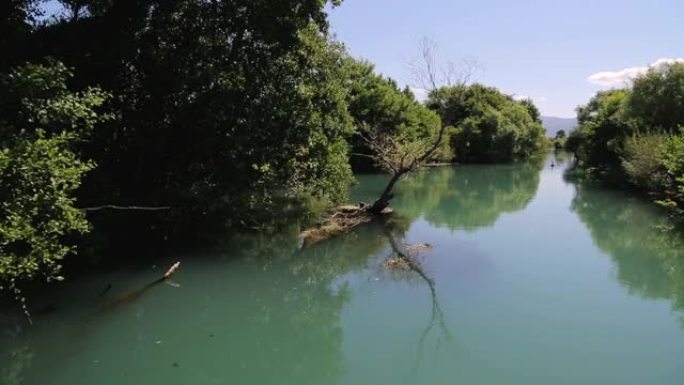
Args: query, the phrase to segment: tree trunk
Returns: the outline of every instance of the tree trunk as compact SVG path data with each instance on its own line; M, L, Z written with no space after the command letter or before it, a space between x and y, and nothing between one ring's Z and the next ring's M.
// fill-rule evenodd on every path
M378 215L382 214L383 210L389 206L389 202L394 196L392 190L395 184L403 174L409 170L401 170L394 174L386 186L383 192L379 198L373 203L369 210L373 215Z
M394 196L392 190L395 184L404 174L413 170L420 166L425 161L434 153L441 143L446 126L444 124L440 129L437 137L431 147L420 156L415 158L407 165L396 166L391 168L394 172L391 178L380 197L376 200L368 210L372 215L381 215L384 209L389 206L389 202Z

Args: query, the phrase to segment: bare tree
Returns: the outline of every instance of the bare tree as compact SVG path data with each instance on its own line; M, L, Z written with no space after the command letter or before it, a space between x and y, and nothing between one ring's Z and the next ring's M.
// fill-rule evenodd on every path
M380 214L389 206L389 202L394 196L392 191L397 181L406 174L416 169L426 162L441 145L446 127L443 123L439 128L435 136L427 139L408 138L401 135L381 131L376 128L360 123L359 128L359 134L371 153L367 154L355 154L373 159L377 166L390 173L391 177L388 183L378 199L366 209L376 215ZM431 92L443 86L466 85L471 79L479 67L474 59L464 59L462 65L458 66L452 62L448 62L444 65L439 65L437 56L438 50L437 44L432 39L425 37L419 41L418 52L418 58L408 64L412 75L418 86Z
M415 87L421 88L429 92L444 86L450 87L455 86L465 85L471 82L476 74L482 68L475 58L466 58L462 59L458 62L448 61L442 61L439 57L439 48L436 42L432 38L424 37L418 42L418 53L417 57L407 63L413 85Z
M402 176L424 164L439 147L442 141L446 127L445 125L440 126L436 138L420 139L408 138L404 136L385 133L366 125L361 125L359 134L370 150L372 154L356 154L372 158L377 166L391 174L391 178L380 196L368 209L372 214L379 215L389 206L389 202L395 196L392 192L395 184Z
M407 63L415 85L429 91L437 89L441 83L440 77L440 71L438 67L437 58L438 47L436 43L433 39L424 36L418 43L418 54L417 58Z

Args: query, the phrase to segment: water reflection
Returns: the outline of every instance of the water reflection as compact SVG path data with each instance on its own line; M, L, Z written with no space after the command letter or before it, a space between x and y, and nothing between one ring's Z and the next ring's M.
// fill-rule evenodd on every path
M675 309L684 311L684 238L680 229L675 229L668 217L651 203L624 193L609 191L593 186L586 182L576 181L576 195L572 202L571 208L587 227L596 245L604 252L611 256L615 263L617 278L629 291L647 298L662 298L671 300Z
M482 227L493 226L501 214L523 210L535 195L539 185L540 173L544 163L542 158L534 161L521 164L505 165L487 165L449 168L445 167L414 174L400 184L397 206L401 213L415 219L422 215L429 223L437 227L446 227L452 230L472 230Z
M390 228L385 227L384 232L388 240L392 253L388 259L397 258L405 263L406 269L410 276L416 276L423 280L429 289L431 304L431 314L429 322L425 329L421 334L419 345L419 350L422 351L426 339L437 325L438 332L438 342L451 340L451 336L448 330L443 311L438 298L435 281L426 273L419 259L420 248L430 246L412 245L403 245L397 240L395 235ZM400 267L399 272L403 271Z
M684 336L663 301L649 301L627 294L610 275L612 265L594 243L613 258L618 279L628 290L649 298L668 298L682 310L682 239L651 225L668 223L650 204L601 189L563 183L561 169L567 162L557 157L551 170L549 159L540 179L541 162L530 165L496 166L435 169L406 180L394 205L397 213L408 216L388 224L367 224L350 233L300 250L295 226L279 234L242 236L216 249L168 257L184 262L174 279L181 287L158 285L133 302L102 313L102 306L118 295L158 277L158 271L127 271L67 281L56 292L57 311L36 318L34 327L23 331L5 328L0 335L0 383L65 385L138 383L171 385L200 383L273 384L493 383L522 384L598 383L643 384L656 377L664 384L680 383ZM435 249L421 253L404 271L386 270L382 265L390 257L411 257L406 242L431 242ZM459 230L496 223L490 231L470 233L433 229L429 223ZM361 182L374 191L385 179L376 176ZM500 214L527 207L525 213L496 222ZM98 296L109 281L114 287L102 297ZM538 197L527 206L539 187Z
M193 255L193 259L185 258L181 272L174 278L182 287L176 288L160 285L134 301L104 312L101 307L119 294L114 290L101 298L93 290L93 299L99 304L75 311L64 307L56 314L38 319L34 327L18 335L2 337L0 369L2 384L40 384L45 378L45 368L52 368L50 383L54 385L83 383L118 384L131 379L148 379L148 383L166 384L221 381L232 377L237 383L272 384L336 384L345 370L342 342L341 312L350 299L348 284L340 277L366 269L393 248L403 254L400 244L410 222L400 219L388 224L367 224L348 234L305 249L298 249L296 228L278 235L241 237L228 244L228 250L212 250L212 257ZM426 336L436 324L440 330L446 330L434 283L416 264L411 273L425 280L432 296L433 316L425 332ZM116 286L136 286L142 278L138 278ZM216 262L217 254L225 256L225 264ZM67 290L59 295L68 298L74 294ZM42 371L31 371L29 367L39 367ZM80 287L94 286L81 282Z
M136 301L102 314L99 305L88 315L63 309L57 318L48 317L37 321L35 327L14 338L3 339L0 364L3 384L44 384L47 368L53 368L50 384L69 384L84 383L115 384L126 383L131 378L149 383L179 384L184 383L212 383L230 378L239 383L270 384L311 384L336 383L343 370L342 341L340 313L349 296L345 286L334 287L333 281L341 275L365 266L369 255L383 247L386 241L379 231L366 231L336 239L321 247L296 252L297 234L243 239L232 244L231 250L244 250L240 259L226 253L230 263L218 264L214 254L212 268L202 267L210 259L199 256L185 260L182 270L175 279L182 285L180 290L159 286ZM59 327L65 323L78 330L78 339L68 340L73 334ZM118 294L113 293L101 299L103 304ZM39 372L26 370L29 366L41 368ZM118 285L135 286L133 281Z
M4 361L10 364L2 367L2 371L0 375L1 384L14 385L23 384L23 373L30 368L33 354L29 351L28 346L24 345L16 348L9 352L9 358Z

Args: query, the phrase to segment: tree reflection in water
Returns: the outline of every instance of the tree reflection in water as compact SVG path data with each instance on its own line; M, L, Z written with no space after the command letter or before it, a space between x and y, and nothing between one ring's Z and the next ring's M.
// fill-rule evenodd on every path
M429 288L431 304L431 312L429 320L426 326L420 335L415 362L411 370L412 378L418 380L418 371L423 359L425 343L429 336L436 330L436 341L435 350L439 350L443 343L448 343L452 341L452 336L447 326L441 304L440 304L435 281L425 271L419 259L419 253L427 247L432 247L427 245L406 245L397 240L392 228L388 227L384 227L383 232L386 237L391 249L390 254L385 261L400 260L404 264L396 264L397 267L391 268L395 279L411 279L418 276ZM387 268L388 264L383 264Z
M540 179L540 172L545 162L541 158L529 162L504 165L477 165L437 168L417 173L403 181L397 193L398 200L396 210L407 217L414 219L423 216L426 221L437 227L446 227L452 230L474 230L478 228L492 226L502 214L523 210L536 194Z
M613 259L616 269L618 281L632 293L653 299L662 298L671 300L673 309L684 312L684 232L660 210L651 203L643 199L624 192L606 190L581 180L573 180L576 184L576 192L571 207L588 229L596 246Z

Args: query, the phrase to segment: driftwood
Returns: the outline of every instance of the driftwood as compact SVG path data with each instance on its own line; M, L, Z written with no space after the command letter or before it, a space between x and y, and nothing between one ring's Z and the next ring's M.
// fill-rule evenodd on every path
M86 212L105 210L105 209L114 210L120 210L143 211L158 211L169 210L172 208L169 206L129 206L107 205L101 205L101 206L81 208L82 211L88 211Z
M165 281L169 278L176 273L180 266L180 262L177 261L166 271L164 275L157 279L135 290L124 293L112 301L105 305L105 310L112 310L126 303L132 302L138 299L146 292L156 285Z
M338 207L322 221L315 226L301 232L299 237L302 243L302 247L306 247L335 236L347 233L359 225L370 222L380 217L372 211L372 205L362 202L356 205L344 205ZM391 208L385 208L381 214L386 215L393 213Z

